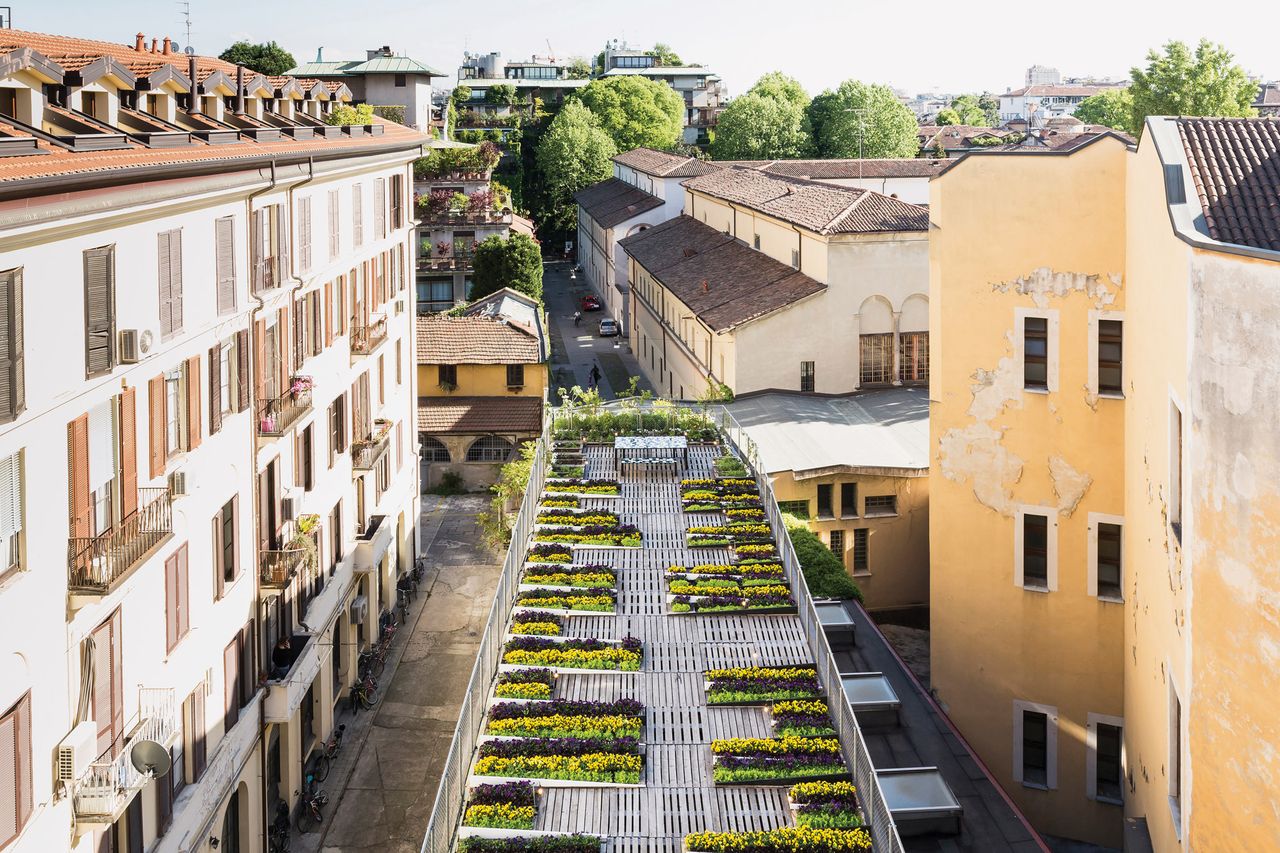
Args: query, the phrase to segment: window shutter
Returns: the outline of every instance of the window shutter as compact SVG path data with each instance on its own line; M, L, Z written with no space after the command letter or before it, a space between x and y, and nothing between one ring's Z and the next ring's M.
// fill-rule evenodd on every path
M263 290L265 271L264 247L262 243L263 230L262 225L263 210L253 211L251 218L251 254L252 276L252 288L255 293Z
M281 286L285 278L289 273L289 244L290 232L288 220L288 211L286 205L279 204L274 206L277 216L277 226L276 230L278 245L276 254L277 274L274 279L275 286Z
M339 194L338 190L331 190L328 195L329 254L329 260L335 260L340 252L340 225Z
M178 555L175 551L165 562L165 586L166 604L165 608L166 638L166 649L171 652L176 645L179 635L179 609L178 600L179 584L177 575L178 567Z
M386 237L386 184L385 179L378 178L375 182L374 215L374 227L375 239L380 239Z
M291 372L291 348L289 344L291 324L291 313L289 305L283 305L279 312L277 322L277 342L279 349L279 386L282 394L288 389Z
M220 509L213 517L211 521L212 562L213 568L215 595L215 601L222 599L225 589L225 578L222 543L222 533L223 515Z
M402 423L397 423L395 432L396 452L396 467L397 471L403 466L403 454Z
M149 426L150 472L151 479L161 477L164 473L167 454L166 439L166 404L164 378L162 374L149 380L149 404L148 408Z
M241 330L236 333L237 377L237 411L242 412L249 408L249 394L250 390L249 373L249 334L247 330Z
M232 517L233 561L233 580L238 580L241 569L240 538L240 519L238 503L238 493L232 497Z
M20 701L16 709L17 774L17 822L19 827L24 827L34 809L33 791L33 772L31 726L32 715L30 694L28 692Z
M239 665L240 661L239 638L238 635L224 650L224 717L223 721L224 733L229 732L238 720L240 708L239 686L240 682Z
M333 282L327 282L324 286L324 304L323 308L324 314L324 344L327 348L332 345L334 335L333 322Z
M188 546L184 543L177 552L178 604L178 621L179 639L189 631L189 586L188 563Z
M363 237L362 184L355 184L352 190L353 214L353 246L357 248L363 244Z
M172 232L163 232L157 235L158 285L158 295L161 339L168 338L173 332L172 301L172 278L171 255L169 246Z
M19 812L20 763L19 754L19 716L15 707L14 712L0 718L0 767L7 771L11 770L14 775L12 782L0 778L0 808L0 844L5 844L17 836L20 825Z
M258 320L255 324L254 332L253 387L253 396L258 405L262 405L265 395L266 337L266 320Z
M86 539L90 536L92 504L89 489L88 414L77 417L68 424L69 495L71 530L72 537L78 539Z
M311 198L304 198L299 200L298 217L298 251L300 268L304 271L310 270L311 266Z
M193 726L193 754L192 758L193 782L198 781L202 776L206 768L206 749L207 727L205 710L207 685L200 684L192 694L193 702L192 708Z
M172 332L176 333L181 331L183 327L183 272L182 249L182 233L181 228L170 232L169 246L170 262L170 289Z
M8 422L17 417L24 407L22 319L22 269L16 269L0 274L0 422Z
M120 396L120 411L119 426L121 513L122 519L127 519L136 512L138 503L136 442L137 438L136 411L136 388L128 387L123 390Z
M90 377L109 372L114 365L115 348L114 333L114 281L115 275L114 246L89 250L84 253L85 289L86 374Z
M186 363L186 377L188 441L186 450L193 450L198 447L201 442L201 421L202 409L200 375L200 357L196 355L189 358Z
M217 220L215 224L216 252L217 308L219 315L234 310L236 302L235 281L234 232L234 217L225 217Z
M209 432L211 436L219 432L221 426L222 410L221 387L222 382L221 371L221 344L219 343L209 349Z

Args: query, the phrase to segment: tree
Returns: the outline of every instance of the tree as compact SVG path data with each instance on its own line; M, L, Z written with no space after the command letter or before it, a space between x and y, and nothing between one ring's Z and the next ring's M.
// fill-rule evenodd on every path
M459 84L452 89L451 99L454 104L461 105L470 100L472 96L472 91L470 87L465 85Z
M980 104L979 97L972 95L964 95L953 99L949 107L941 110L938 114L936 123L940 126L959 125L982 126L993 126L988 121L987 113Z
M492 105L505 106L511 105L515 103L517 99L517 92L516 87L512 84L503 83L491 85L487 90L485 96L485 102Z
M592 72L592 67L583 57L575 57L566 68L566 74L569 79L590 79Z
M710 151L715 160L795 159L811 154L812 142L803 108L791 101L772 97L754 92L749 92L734 99L718 118L716 137Z
M610 177L612 173L612 157L618 152L612 138L602 130L594 114L581 103L571 99L550 123L536 150L536 166L542 177L542 206L539 222L544 237L549 233L566 235L575 229L576 215L573 197L579 190Z
M985 126L994 127L1000 124L999 115L999 100L997 96L989 93L985 93L978 97L978 105L983 111L985 117L983 123Z
M1133 105L1131 94L1127 88L1114 88L1105 90L1080 102L1073 115L1085 124L1100 125L1126 132L1132 132Z
M842 83L834 92L829 90L814 98L807 109L818 156L826 158L912 158L918 153L917 122L914 116L889 87L849 80Z
M1257 92L1257 86L1240 66L1233 63L1234 56L1223 46L1202 38L1194 52L1182 41L1170 41L1164 46L1163 53L1153 49L1147 53L1147 68L1132 67L1129 91L1132 102L1130 128L1141 134L1147 116L1155 115L1247 117L1257 115L1251 105Z
M368 104L361 104L353 106L348 104L341 104L334 107L326 117L327 124L335 126L362 125L373 125L373 107Z
M474 268L470 299L479 299L506 287L511 287L540 301L542 297L543 266L539 246L533 239L524 234L515 233L504 239L497 235L487 238L476 247L473 259Z
M675 144L682 132L685 108L683 98L665 84L636 75L603 77L595 80L579 91L578 98L598 119L601 127L613 140L619 152L639 147L666 148Z
M670 46L663 43L655 43L653 49L646 51L647 55L655 57L656 65L661 66L683 66L684 64L680 57L676 54Z
M253 44L246 40L240 40L222 52L218 58L224 61L243 66L259 73L270 76L281 76L297 65L293 55L273 41L257 44Z
M803 87L796 79L776 70L762 75L748 92L763 95L793 103L803 109L810 103L810 97Z

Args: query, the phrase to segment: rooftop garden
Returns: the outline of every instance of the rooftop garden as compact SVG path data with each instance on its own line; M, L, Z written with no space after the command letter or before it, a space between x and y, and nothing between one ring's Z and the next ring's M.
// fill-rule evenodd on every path
M463 821L463 826L503 829L533 829L537 811L537 797L532 782L510 782L510 783L478 785L470 790Z
M428 180L457 175L472 175L487 176L498 164L501 158L501 153L497 145L490 143L482 143L473 148L442 148L432 149L429 154L414 162L414 177L418 180Z
M627 637L618 643L596 639L578 639L558 641L542 637L515 637L505 644L501 660L503 664L525 667L540 667L579 670L622 671L639 671L643 658L642 644L637 638Z
M871 836L865 829L843 830L802 827L786 827L778 829L743 833L722 833L708 832L688 834L685 838L685 849L691 853L863 853L871 849Z

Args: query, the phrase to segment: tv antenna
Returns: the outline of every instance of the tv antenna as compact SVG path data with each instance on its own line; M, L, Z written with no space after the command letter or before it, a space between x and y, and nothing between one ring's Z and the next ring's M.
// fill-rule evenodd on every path
M191 46L192 23L191 14L191 3L187 0L182 0L177 4L182 8L183 16L183 23L185 27L186 44L188 45L188 52L193 52Z

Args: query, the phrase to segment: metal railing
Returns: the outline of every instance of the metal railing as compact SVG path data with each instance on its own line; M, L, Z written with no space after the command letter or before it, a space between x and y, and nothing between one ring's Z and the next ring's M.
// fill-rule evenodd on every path
M389 442L391 427L388 423L377 433L369 438L353 442L351 448L352 465L355 470L372 470L389 447Z
M137 793L148 784L153 775L135 769L131 759L131 748L140 741L150 740L167 747L176 730L174 689L140 688L138 714L133 726L97 760L91 763L74 785L74 802L77 816L105 818L109 822L119 816Z
M262 437L280 437L312 408L312 390L308 387L297 392L287 391L279 397L258 400L258 435Z
M514 215L510 212L497 211L465 212L449 211L439 212L420 209L419 214L423 226L437 225L451 226L456 225L480 225L511 224Z
M140 562L145 555L172 533L171 497L168 488L138 488L138 509L130 517L108 531L95 537L73 537L68 540L69 587L74 591L105 594Z
M371 314L367 323L352 328L350 335L350 348L352 354L362 356L370 353L388 337L386 314Z
M417 264L417 270L421 272L436 271L461 271L470 270L473 266L473 256L468 254L463 256L447 257L419 257Z
M467 781L485 713L489 691L498 669L506 626L515 601L527 546L547 470L547 443L544 436L539 440L519 512L512 526L511 538L496 593L461 709L453 740L443 768L430 822L421 849L422 853L450 853L454 837L462 817Z

